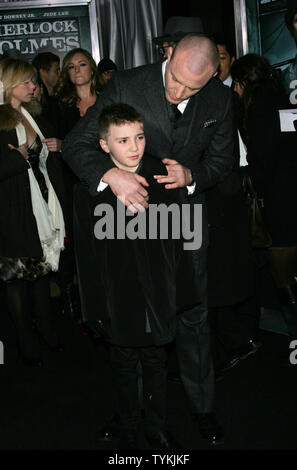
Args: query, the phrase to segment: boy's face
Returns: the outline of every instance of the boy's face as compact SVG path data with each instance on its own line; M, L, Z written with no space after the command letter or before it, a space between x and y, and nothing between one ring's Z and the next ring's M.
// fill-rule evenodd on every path
M135 172L135 171L141 160L145 149L145 138L142 123L136 122L128 122L122 125L116 125L112 124L110 125L108 135L106 140L100 138L100 145L105 152L109 153L111 158L117 167L126 171Z

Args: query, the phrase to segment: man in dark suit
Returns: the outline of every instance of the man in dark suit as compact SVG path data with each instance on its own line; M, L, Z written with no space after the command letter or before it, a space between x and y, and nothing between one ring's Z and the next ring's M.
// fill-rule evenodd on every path
M97 119L103 107L115 102L123 102L132 105L142 114L147 141L147 152L163 160L169 175L154 175L158 182L168 190L188 186L195 192L188 198L195 204L204 204L204 190L224 179L233 166L233 134L232 97L229 89L223 86L216 76L219 63L219 55L215 44L205 36L190 33L169 51L167 61L117 73L110 81L95 104L65 139L63 147L63 157L72 169L87 186L91 195L96 195L100 179L109 185L115 195L124 199L127 207L133 205L136 213L138 204L148 208L147 181L142 176L111 167L110 161L103 156L98 155L98 140ZM206 214L203 209L202 244L200 249L192 252L196 268L197 287L201 301L200 305L179 314L176 343L181 378L190 401L193 413L197 416L201 435L214 445L222 440L222 431L216 420L213 410L214 386L214 374L210 349L209 329L207 322L207 277L206 256L208 240ZM182 115L177 119L178 112Z
M240 159L240 153L237 128L235 128L234 143L234 150L235 164L232 170L223 181L212 187L205 192L208 219L209 233L208 270L208 304L209 312L208 317L212 335L214 364L216 371L216 380L220 380L223 373L240 363L246 358L257 351L261 344L258 339L260 308L256 301L255 293L254 266L250 223L248 215L246 200L242 187L242 176L239 169ZM220 55L219 79L233 90L231 72L231 66L235 59L232 44L228 38L223 33L216 33L212 37L218 48ZM234 91L234 108L238 111L238 96Z

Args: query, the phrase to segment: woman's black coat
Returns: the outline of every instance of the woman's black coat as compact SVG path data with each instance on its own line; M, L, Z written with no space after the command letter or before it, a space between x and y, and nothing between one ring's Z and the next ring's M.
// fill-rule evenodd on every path
M274 246L292 246L297 245L297 145L296 132L281 132L280 125L279 110L292 107L287 96L283 94L265 94L261 93L255 99L248 112L247 121L247 152L248 170L258 194L264 199L264 213L268 229Z
M0 256L11 257L42 257L43 255L38 233L37 226L32 207L30 187L28 172L29 164L18 150L10 150L8 144L18 147L17 135L15 128L17 122L14 122L13 112L6 106L0 106ZM65 218L67 211L66 195L65 194L63 176L61 170L61 165L60 156L55 153L49 153L47 160L47 169L50 180L54 188L62 208ZM45 137L50 137L47 133L47 127L45 122L36 117L34 118Z

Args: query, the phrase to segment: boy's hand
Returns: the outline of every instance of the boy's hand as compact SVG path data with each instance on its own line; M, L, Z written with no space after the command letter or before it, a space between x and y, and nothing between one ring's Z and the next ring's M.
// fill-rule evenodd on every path
M168 174L166 175L154 175L154 177L158 183L169 183L164 185L166 189L172 189L184 187L188 186L192 183L193 179L192 177L191 170L179 164L176 160L166 158L161 161L165 164Z
M144 212L148 207L148 193L143 186L149 186L145 178L135 173L125 171L118 168L112 168L104 174L102 181L108 184L113 192L129 209L134 214L139 211Z

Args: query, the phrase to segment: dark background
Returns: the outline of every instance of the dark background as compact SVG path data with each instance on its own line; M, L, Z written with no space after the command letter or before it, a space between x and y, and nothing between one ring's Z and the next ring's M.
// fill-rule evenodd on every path
M163 22L163 26L164 28L168 18L172 16L179 16L200 17L204 27L204 32L207 34L212 34L220 31L227 35L228 39L233 41L235 44L235 34L234 17L233 0L181 0L177 3L174 3L170 0L162 0Z

